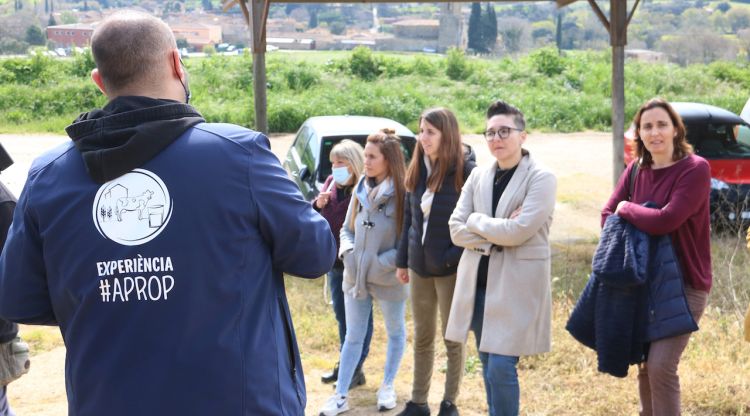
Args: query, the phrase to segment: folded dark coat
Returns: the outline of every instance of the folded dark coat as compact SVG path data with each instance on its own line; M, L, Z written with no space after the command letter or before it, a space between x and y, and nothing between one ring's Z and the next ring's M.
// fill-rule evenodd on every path
M669 236L650 237L616 215L612 215L606 221L592 263L592 274L565 327L579 342L597 351L599 371L619 377L626 377L629 365L646 361L648 343L655 340L698 330L690 312L684 295L683 278Z

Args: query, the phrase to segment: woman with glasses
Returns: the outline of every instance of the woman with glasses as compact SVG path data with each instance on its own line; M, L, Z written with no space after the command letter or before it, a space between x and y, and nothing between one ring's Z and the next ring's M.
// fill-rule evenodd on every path
M360 359L364 340L372 310L373 299L377 299L380 305L388 335L388 342L383 381L377 395L377 406L380 411L392 409L396 406L396 395L393 384L403 355L405 342L405 305L408 294L407 289L396 277L396 249L404 215L404 188L405 164L399 138L392 129L384 129L369 136L364 151L364 175L356 185L341 231L339 256L344 264L343 289L347 331L341 353L336 393L327 400L320 412L321 416L333 416L349 410L348 391L353 374Z
M705 308L712 281L711 263L709 198L710 194L710 167L706 160L694 154L692 147L686 140L686 130L680 117L668 102L657 98L644 103L634 116L635 136L634 160L622 174L612 195L602 211L602 225L613 212L643 232L653 235L670 235L683 276L684 289L689 309L695 321L699 321ZM651 342L645 364L640 365L638 377L641 406L641 415L680 415L680 386L677 371L680 358L690 337L688 333ZM645 201L655 203L659 208L648 208L642 205ZM637 169L632 188L630 182L632 169Z
M490 152L496 159L494 163L474 170L464 184L460 198L449 222L453 242L465 249L458 265L457 280L445 338L457 342L465 342L470 329L474 331L482 367L490 416L518 415L520 391L516 367L520 356L548 352L551 347L551 292L549 230L555 203L556 181L554 175L540 166L522 146L526 138L524 117L519 109L500 100L490 106L487 112L485 136Z
M430 416L428 398L433 370L438 311L442 321L441 332L444 336L456 281L456 270L463 248L455 246L451 241L448 220L455 207L465 180L475 166L474 155L469 147L462 144L458 123L453 113L448 109L437 108L426 111L420 116L418 141L406 175L407 198L397 261L397 275L403 283L411 283L412 314L414 322L414 379L411 399L399 416ZM447 367L444 393L438 416L459 415L455 403L464 370L464 343L445 341L447 356Z

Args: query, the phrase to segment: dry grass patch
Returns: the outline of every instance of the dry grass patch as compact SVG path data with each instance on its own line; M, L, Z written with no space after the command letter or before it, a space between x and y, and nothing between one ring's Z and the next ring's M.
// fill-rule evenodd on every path
M519 364L519 377L521 385L521 414L526 415L636 415L639 408L635 367L631 367L628 377L621 379L598 373L596 354L571 338L564 328L577 298L588 279L591 257L596 245L596 240L582 240L575 242L553 244L553 351L547 354L522 358ZM722 415L750 415L750 344L742 342L740 319L734 311L747 308L747 298L750 294L749 260L746 250L735 250L735 238L716 236L713 241L715 282L708 308L682 359L680 372L683 395L683 414L687 416ZM319 383L320 375L331 368L338 359L338 335L331 307L323 299L323 279L311 281L289 278L287 290L289 295L307 379L308 401L307 415L315 415L326 398L333 393L332 387ZM382 317L376 305L375 312L375 330L369 357L365 367L368 384L352 391L353 415L376 415L375 396L381 380L387 342ZM481 369L472 334L467 344L466 372L458 402L462 415L487 415ZM413 366L412 321L407 307L407 348L396 383L400 406L410 398ZM441 339L437 336L437 352L430 404L435 414L442 396L446 358Z

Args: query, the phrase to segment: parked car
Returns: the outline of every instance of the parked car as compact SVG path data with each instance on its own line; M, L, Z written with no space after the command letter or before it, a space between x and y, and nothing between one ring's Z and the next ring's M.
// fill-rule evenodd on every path
M750 222L750 143L745 142L750 126L749 121L727 110L715 106L699 103L676 102L671 104L684 121L687 133L687 141L693 146L695 153L708 160L711 171L711 221L714 227L747 227ZM631 150L634 143L634 125L625 134L625 163L630 163L633 158ZM745 109L750 108L750 101Z
M383 128L392 128L402 140L401 144L407 164L410 159L416 142L415 135L407 128L398 122L386 118L363 116L348 116L325 116L311 117L304 122L298 131L293 143L288 152L283 164L290 176L298 185L304 197L308 200L314 199L320 191L326 178L331 174L331 166L329 156L332 147L343 139L350 139L359 143L364 147L366 139L369 135Z

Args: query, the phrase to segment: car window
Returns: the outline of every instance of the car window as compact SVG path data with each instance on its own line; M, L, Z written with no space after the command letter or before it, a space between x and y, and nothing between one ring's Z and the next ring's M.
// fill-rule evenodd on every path
M320 160L318 174L318 181L323 183L331 173L330 152L333 147L342 140L347 139L352 140L358 143L364 148L367 137L366 135L354 135L350 136L334 136L324 137L321 143ZM415 139L412 137L402 137L401 145L407 165L410 161L415 143Z
M704 130L699 134L694 130L692 136L690 128L688 131L688 140L694 144L697 154L709 158L746 158L750 157L750 145L738 141L735 132L735 125L723 124L706 124Z
M734 128L736 129L735 136L737 137L737 141L743 144L750 146L750 127L745 125L738 125Z
M331 173L330 152L333 147L342 140L347 139L352 140L359 143L363 148L367 137L366 135L360 135L356 136L350 136L324 137L321 142L320 161L318 173L318 181L323 183Z
M304 153L305 149L310 138L310 130L307 126L303 126L298 133L296 137L294 142L294 146L296 150L298 155L302 155Z
M307 167L310 173L315 173L318 152L319 146L319 140L315 132L311 130L308 135L306 142L306 146L300 150L300 156L303 166Z

